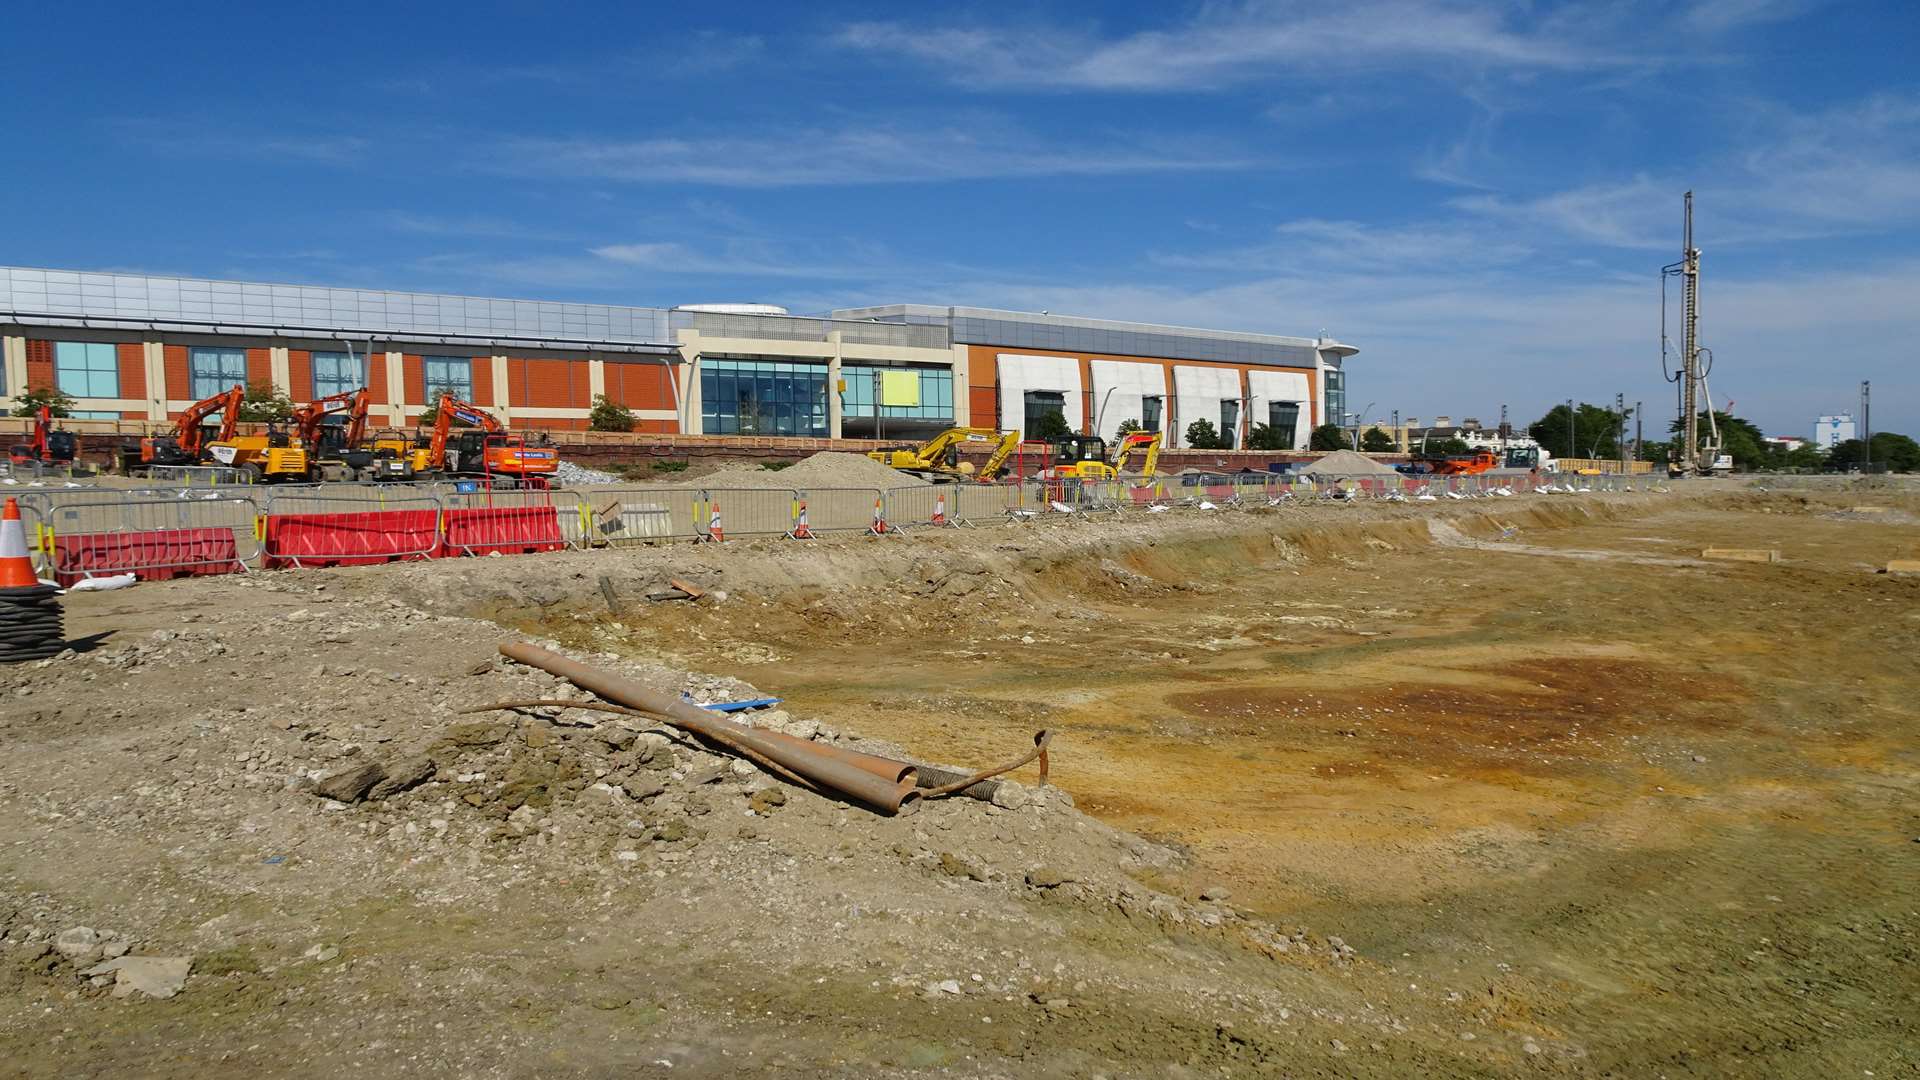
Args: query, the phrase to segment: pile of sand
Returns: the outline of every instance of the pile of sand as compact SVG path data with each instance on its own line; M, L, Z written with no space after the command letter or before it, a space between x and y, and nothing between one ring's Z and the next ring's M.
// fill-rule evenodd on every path
M1300 470L1300 474L1312 476L1357 476L1398 475L1393 468L1357 452L1346 450L1341 450L1330 453Z
M891 468L860 454L828 451L817 453L785 469L769 470L752 463L735 464L686 482L687 486L736 490L763 488L829 489L836 488L876 488L924 486L928 481Z

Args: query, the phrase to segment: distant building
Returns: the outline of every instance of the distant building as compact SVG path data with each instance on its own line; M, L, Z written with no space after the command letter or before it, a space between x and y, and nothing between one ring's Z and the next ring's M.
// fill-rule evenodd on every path
M1307 449L1314 427L1346 418L1348 362L1359 350L1321 335L1310 338L982 308L896 304L797 316L764 304L692 304L671 309L0 267L0 413L34 387L53 387L75 398L74 418L165 424L199 401L239 384L268 386L299 403L366 386L375 425L402 427L450 393L519 428L584 430L600 396L632 410L641 431L677 435L918 440L958 424L1028 433L1041 423L1113 439L1128 420L1183 447L1189 425L1206 420L1229 448L1244 447L1258 424L1270 428L1283 449Z
M1792 451L1808 445L1808 440L1787 436L1771 436L1764 439L1767 443L1775 445L1785 451Z
M1814 426L1812 443L1823 450L1829 450L1839 443L1857 438L1854 417L1849 413L1819 416Z

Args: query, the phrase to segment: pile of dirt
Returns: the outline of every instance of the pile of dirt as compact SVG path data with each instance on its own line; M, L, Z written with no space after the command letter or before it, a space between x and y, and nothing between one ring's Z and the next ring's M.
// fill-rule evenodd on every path
M1396 470L1362 454L1352 451L1342 450L1333 452L1300 470L1301 474L1313 476L1361 476L1396 475Z
M742 489L765 488L796 488L814 490L841 488L882 488L926 485L928 481L893 469L860 454L826 451L813 455L785 469L769 470L755 464L734 464L687 483L705 488Z

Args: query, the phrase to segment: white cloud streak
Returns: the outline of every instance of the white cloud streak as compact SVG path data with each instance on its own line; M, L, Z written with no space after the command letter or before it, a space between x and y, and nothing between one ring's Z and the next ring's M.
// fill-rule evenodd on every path
M1103 141L1060 141L988 121L969 127L912 128L879 124L827 129L786 129L770 132L639 139L592 137L505 139L488 149L480 161L481 168L517 174L584 177L635 183L683 183L745 188L889 183L1070 175L1093 175L1234 169L1254 164L1250 155L1199 140L1111 137Z
M833 37L843 47L925 63L944 71L954 82L979 88L1055 88L1118 91L1191 90L1286 77L1323 78L1330 69L1343 75L1380 68L1439 64L1479 70L1568 71L1643 67L1658 61L1643 45L1634 48L1623 34L1593 34L1595 26L1621 26L1613 5L1578 5L1529 19L1529 7L1443 0L1350 0L1346 3L1253 1L1204 5L1195 17L1171 27L1109 37L1076 27L928 27L910 22L869 21L843 26Z

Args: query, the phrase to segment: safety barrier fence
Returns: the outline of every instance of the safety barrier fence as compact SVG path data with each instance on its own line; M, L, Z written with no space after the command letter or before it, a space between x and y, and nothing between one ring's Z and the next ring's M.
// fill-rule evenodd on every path
M34 538L31 547L42 571L64 587L84 578L135 572L147 580L242 571L260 559L261 549L255 530L261 507L252 495L199 492L188 498L147 496L137 493L94 491L81 493L36 493L22 498L23 520Z
M1538 474L1312 476L1244 473L1074 481L918 485L887 488L755 489L648 488L528 489L461 481L398 484L230 485L122 490L91 488L20 493L33 553L42 572L65 584L90 576L133 572L147 579L270 568L354 565L420 559L538 552L678 541L862 533L890 536L929 529L1023 522L1069 513L1095 518L1186 508L1205 512L1254 510L1310 501L1430 501L1629 490L1645 477Z

